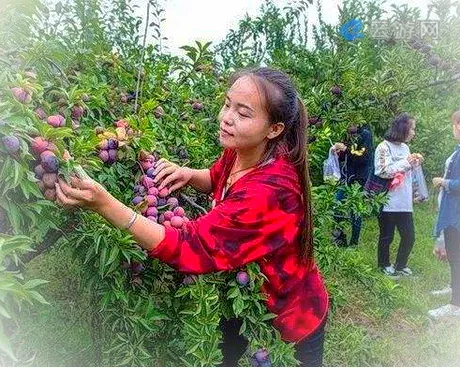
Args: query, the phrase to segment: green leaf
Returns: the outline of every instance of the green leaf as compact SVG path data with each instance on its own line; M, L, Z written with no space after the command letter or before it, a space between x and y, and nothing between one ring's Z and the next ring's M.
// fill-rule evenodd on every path
M189 349L187 350L186 355L188 355L192 354L199 348L202 343L201 341L199 342L194 345Z
M0 306L0 315L4 316L6 318L11 319L11 316L5 308L1 305Z
M236 298L233 302L233 310L235 314L238 317L240 315L244 308L244 303L240 298Z
M40 279L33 279L35 280L30 280L26 282L23 286L27 289L31 289L44 284L49 283L49 281Z
M114 245L111 250L110 253L109 257L106 263L105 262L105 266L107 266L112 263L116 260L119 254L119 247Z
M272 313L268 313L264 315L263 315L261 319L263 321L265 321L276 318L277 316L276 314Z
M13 361L17 362L18 360L15 355L12 349L11 344L8 338L4 333L3 328L1 328L0 331L0 351L1 351L10 357Z
M36 291L32 291L34 290L30 291L29 292L30 296L34 299L41 303L41 304L45 304L49 305L50 303L45 300L43 296Z
M240 328L239 333L240 335L244 334L244 333L246 330L247 325L246 324L246 320L243 320L242 324Z

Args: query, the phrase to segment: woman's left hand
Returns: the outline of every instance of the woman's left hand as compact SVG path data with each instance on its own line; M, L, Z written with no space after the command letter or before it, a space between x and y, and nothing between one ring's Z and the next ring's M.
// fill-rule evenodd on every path
M423 164L424 160L424 156L422 154L418 153L414 153L414 155L418 160L420 165Z
M435 246L433 250L433 254L441 261L445 262L448 260L446 251L444 247L441 247Z
M70 185L60 178L58 183L56 185L57 203L65 207L72 207L76 206L93 210L97 212L102 206L108 195L108 193L102 185L91 179L81 179L74 177L71 180Z
M414 154L410 154L407 159L411 166L415 168L415 167L419 166L423 163L424 159L422 155L417 153L412 153Z

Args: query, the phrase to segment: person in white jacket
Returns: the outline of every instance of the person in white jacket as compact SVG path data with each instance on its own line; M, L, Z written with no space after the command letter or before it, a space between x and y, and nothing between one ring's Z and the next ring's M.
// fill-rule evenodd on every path
M378 145L375 152L375 175L387 179L392 179L388 195L388 202L383 208L378 218L380 232L378 246L378 266L385 275L392 277L407 276L412 275L412 270L406 265L415 241L415 233L412 213L413 209L412 174L411 169L421 164L423 157L419 153L411 154L407 143L411 141L415 135L416 120L406 113L402 113L393 120L391 126L385 136L385 140ZM397 228L401 239L395 264L390 263L390 246L394 238L395 227Z

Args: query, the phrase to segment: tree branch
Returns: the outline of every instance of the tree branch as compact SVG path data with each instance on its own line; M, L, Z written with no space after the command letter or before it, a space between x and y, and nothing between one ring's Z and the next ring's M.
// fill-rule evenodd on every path
M143 43L140 57L139 64L137 79L136 90L135 101L134 112L137 113L138 103L140 85L141 77L141 73L143 64L145 49L146 40L148 31L149 24L150 10L150 2L149 0L147 4L147 8L146 13L147 11L146 23L143 40Z
M195 202L189 197L186 195L182 193L180 194L181 198L182 198L193 207L199 210L204 214L206 214L208 213L206 209L202 207Z

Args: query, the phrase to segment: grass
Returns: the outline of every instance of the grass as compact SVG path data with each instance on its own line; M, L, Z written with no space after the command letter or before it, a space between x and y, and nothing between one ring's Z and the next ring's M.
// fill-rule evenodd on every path
M365 221L359 247L355 249L331 249L335 264L333 272L325 272L327 283L332 296L333 309L327 330L325 350L325 365L337 366L460 366L460 324L454 321L432 322L426 315L427 310L448 303L448 297L433 297L428 291L446 286L450 278L448 265L437 261L432 254L433 241L431 235L435 215L434 204L428 203L415 207L416 244L409 262L416 276L395 282L379 275L376 269L376 248L378 229L375 219ZM38 277L50 280L49 284L42 287L42 292L51 305L23 309L19 327L14 337L14 344L24 365L26 360L35 357L31 364L35 366L89 366L95 364L95 354L90 335L89 293L79 288L81 266L73 260L68 249L61 246L34 260L28 268L26 277ZM394 259L399 238L395 237L392 249Z
M27 268L26 278L43 278L50 282L41 288L41 293L50 304L25 308L21 314L18 328L14 336L13 341L18 356L21 360L21 364L32 358L32 366L93 366L94 358L93 345L89 333L90 329L89 294L80 288L80 275L81 267L71 255L69 248L61 247L52 250L48 253L33 260Z

